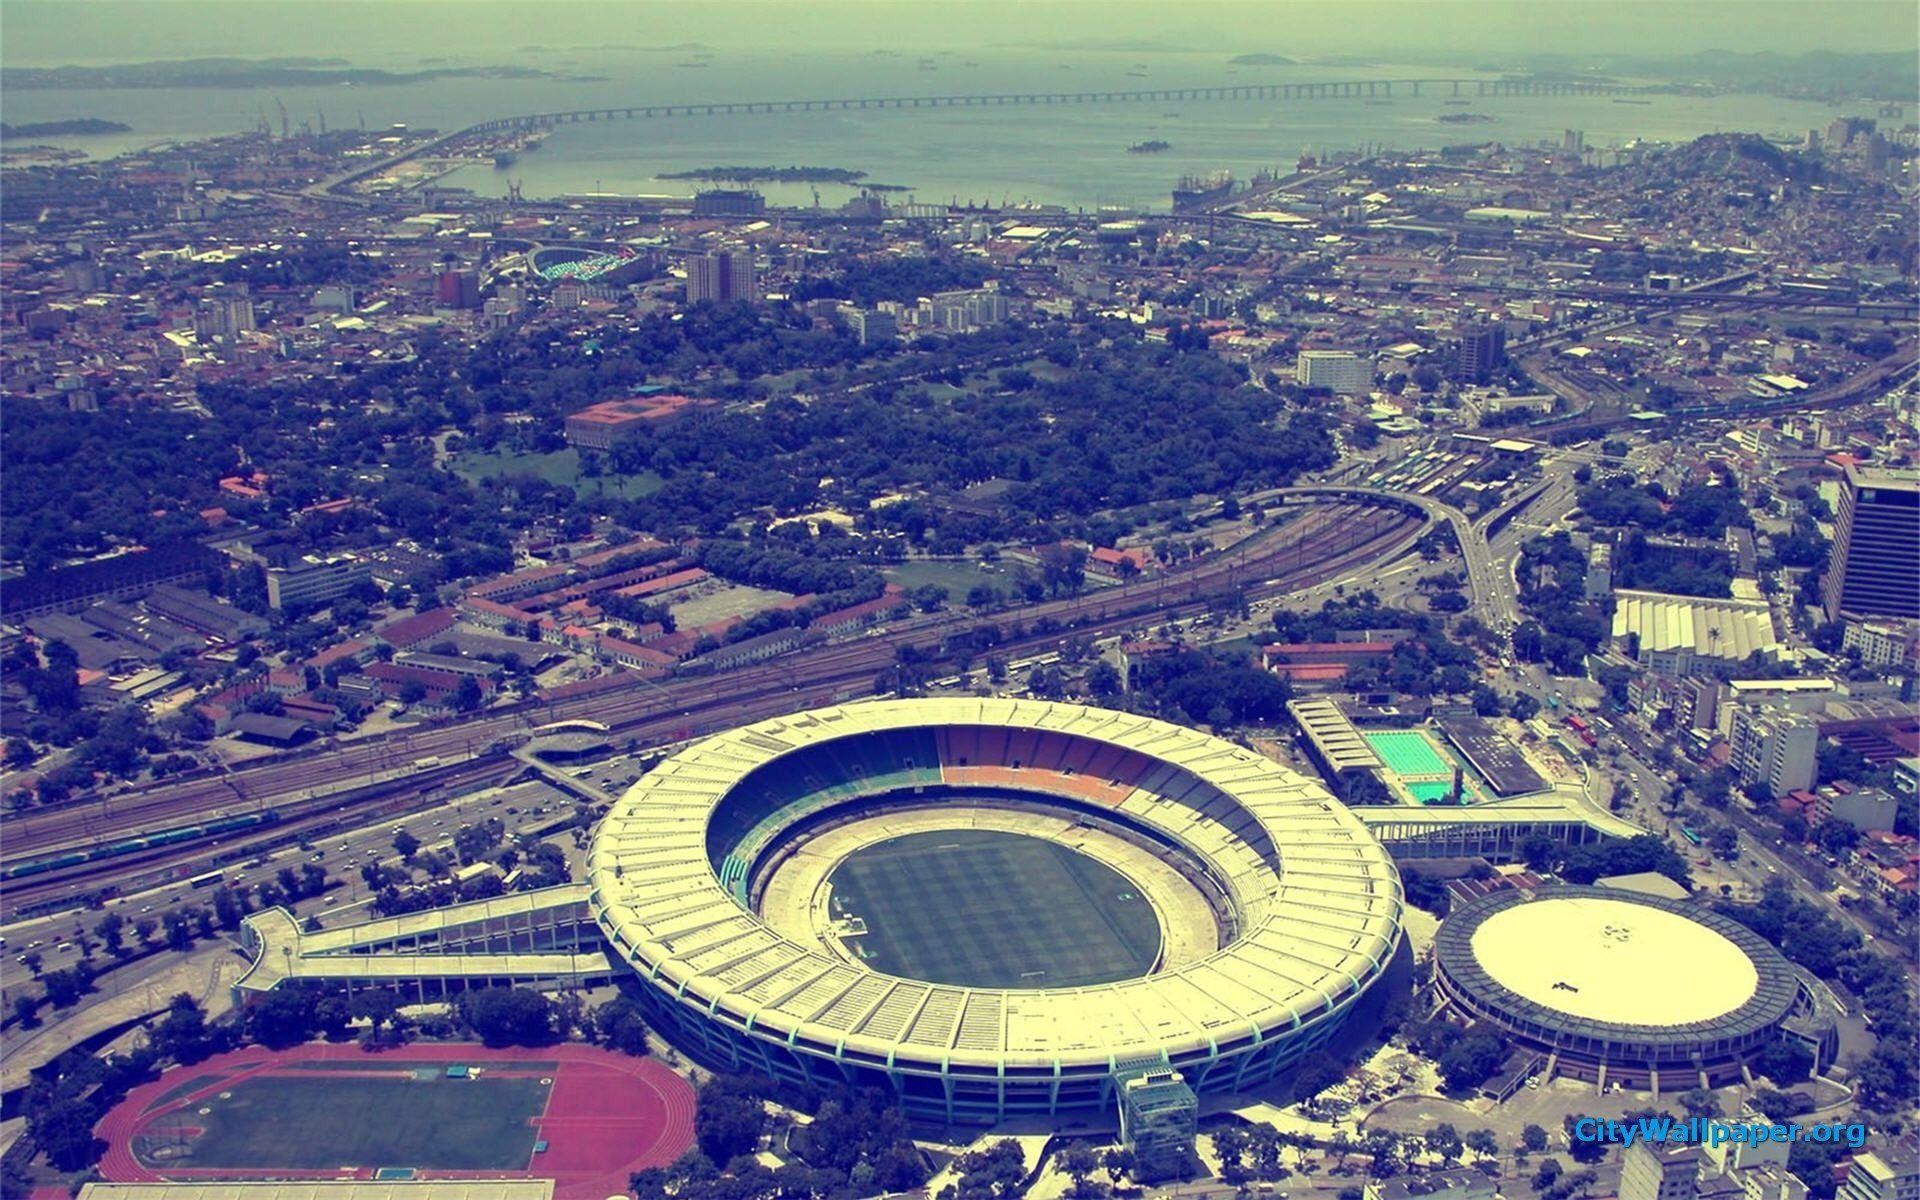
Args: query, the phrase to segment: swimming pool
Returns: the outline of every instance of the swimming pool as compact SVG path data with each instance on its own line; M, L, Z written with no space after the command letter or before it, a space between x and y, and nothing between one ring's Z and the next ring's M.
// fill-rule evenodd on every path
M1451 803L1453 784L1449 782L1403 782L1402 784L1414 798L1422 804L1444 804ZM1465 787L1464 792L1465 798L1470 802L1477 798L1470 787Z
M1403 779L1422 776L1451 775L1454 765L1422 733L1415 731L1389 731L1363 734L1363 738L1375 751L1395 775Z

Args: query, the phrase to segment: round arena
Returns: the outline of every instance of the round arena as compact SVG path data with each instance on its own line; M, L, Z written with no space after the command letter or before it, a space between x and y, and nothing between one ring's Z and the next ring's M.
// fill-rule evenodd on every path
M891 1087L915 1116L952 1123L988 1123L1023 1114L1057 1115L1111 1106L1116 1070L1168 1064L1200 1093L1257 1085L1327 1041L1386 965L1400 938L1401 892L1393 862L1358 819L1313 782L1237 745L1161 721L1075 705L999 698L873 702L804 712L710 737L660 764L617 802L597 830L588 861L592 908L614 952L643 979L656 1023L709 1063L797 1080Z
M1783 1024L1805 1004L1797 974L1776 949L1746 927L1707 909L1688 903L1598 887L1557 886L1495 892L1459 907L1442 923L1435 945L1436 978L1442 995L1457 1011L1547 1055L1552 1073L1623 1085L1684 1088L1738 1077L1744 1059L1780 1038Z

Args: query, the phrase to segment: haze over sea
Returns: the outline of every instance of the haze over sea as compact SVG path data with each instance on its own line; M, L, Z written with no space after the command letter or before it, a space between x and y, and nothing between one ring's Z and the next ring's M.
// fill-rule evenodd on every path
M1793 139L1845 112L1873 113L1865 102L1839 106L1760 95L1654 96L1630 105L1604 97L1476 98L1452 106L1431 92L1391 100L1137 102L1102 105L847 111L617 121L563 126L504 171L487 164L459 169L443 182L498 196L516 179L528 197L590 192L690 194L696 184L657 175L717 164L825 166L865 171L869 182L907 185L911 199L1165 208L1176 177L1228 169L1244 179L1263 167L1290 169L1301 154L1373 143L1396 149L1484 141L1529 142L1583 129L1589 147L1607 148L1638 139L1673 142L1724 129ZM683 31L636 22L609 23L593 47L565 39L580 34L577 20L539 49L524 40L529 27L435 40L344 39L337 28L287 22L299 35L272 44L240 37L198 41L179 29L136 43L104 33L73 54L69 28L58 41L36 24L100 7L9 3L7 66L118 62L215 54L340 56L356 67L409 71L454 66L520 65L591 80L446 78L400 86L8 91L7 120L17 124L88 116L122 121L135 132L112 137L38 139L101 154L252 129L264 118L277 130L281 103L294 124L379 127L395 123L449 130L502 115L653 103L1137 89L1258 83L1477 75L1469 69L1371 62L1367 65L1232 66L1233 50L1153 50L1137 39L1116 50L984 44L976 28L960 49L849 50L814 44L776 53L675 48ZM806 184L762 187L778 203L810 203ZM1485 123L1442 125L1436 116L1471 112L1493 118ZM1164 154L1128 154L1127 147L1151 139L1172 144ZM202 6L159 4L136 11L186 16ZM820 185L822 202L836 205L854 189ZM259 5L268 12L312 15L304 5ZM497 10L448 5L446 17ZM1250 50L1288 50L1268 35ZM614 16L656 10L615 6ZM427 8L399 5L417 19Z

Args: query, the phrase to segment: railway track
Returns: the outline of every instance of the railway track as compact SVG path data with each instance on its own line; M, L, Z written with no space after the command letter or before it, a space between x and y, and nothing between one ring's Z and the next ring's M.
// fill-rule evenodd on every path
M96 849L140 834L265 808L291 807L294 818L373 809L419 780L406 766L425 757L456 756L465 762L538 725L569 717L592 717L638 745L664 744L800 708L865 694L905 646L933 655L952 634L988 624L1021 631L996 647L1009 655L1046 650L1072 636L1105 636L1207 612L1225 591L1260 600L1327 581L1358 564L1405 551L1425 522L1408 515L1350 504L1325 505L1285 525L1262 532L1181 572L993 615L928 614L876 636L817 648L723 675L636 683L614 691L556 701L531 701L464 721L361 741L217 775L15 816L2 826L6 867L77 849ZM120 871L117 864L8 885L3 911L91 890L140 871ZM207 848L189 843L128 864L151 872L159 864L193 860ZM368 781L384 771L397 771L392 788Z

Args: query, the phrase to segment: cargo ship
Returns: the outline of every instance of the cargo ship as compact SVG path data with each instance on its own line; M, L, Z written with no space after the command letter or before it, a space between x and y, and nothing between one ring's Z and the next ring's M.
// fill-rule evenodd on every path
M1173 211L1177 213L1196 210L1225 199L1231 195L1236 183L1230 172L1220 171L1203 177L1190 175L1181 177L1172 191Z

